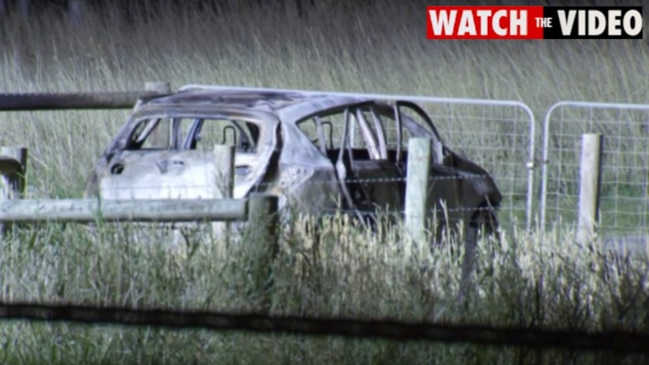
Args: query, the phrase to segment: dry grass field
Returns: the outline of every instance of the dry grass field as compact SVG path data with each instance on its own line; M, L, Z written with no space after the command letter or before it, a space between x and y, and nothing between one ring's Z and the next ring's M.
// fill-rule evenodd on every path
M362 6L320 0L300 18L293 7L269 2L253 7L231 0L223 11L182 12L165 9L154 19L127 23L114 12L91 15L75 29L58 16L44 12L27 25L11 19L0 22L0 91L6 92L140 89L146 81L170 81L174 87L195 83L523 100L534 109L538 121L548 106L562 99L647 102L649 51L646 41L436 42L425 41L424 3L401 4L384 0ZM569 225L548 231L541 243L537 231L527 235L519 224L507 223L500 244L482 242L468 306L460 309L454 302L460 279L460 259L446 247L431 252L423 242L415 245L407 258L395 229L373 235L339 217L321 232L318 241L297 221L282 233L282 250L275 264L274 314L342 315L369 318L433 319L470 323L648 331L646 261L613 262L595 248L575 245ZM229 310L251 309L259 293L248 292L255 264L246 260L246 245L225 250L217 240L195 239L171 250L159 232L129 227L104 227L93 233L74 225L52 225L23 229L4 239L0 248L0 299L5 300L31 300ZM557 363L584 364L638 364L648 359L634 356L553 351L540 353L526 350L379 341L260 335L18 322L0 324L0 362L10 364L206 363L233 364L256 363L488 364ZM81 197L87 172L129 112L82 111L76 112L22 112L0 114L0 145L28 145L30 196L46 198ZM471 155L472 141L457 137L451 143ZM451 126L437 126L443 134Z

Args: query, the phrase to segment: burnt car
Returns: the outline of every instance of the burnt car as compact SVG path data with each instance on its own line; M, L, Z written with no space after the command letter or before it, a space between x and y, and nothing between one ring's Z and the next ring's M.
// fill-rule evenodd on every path
M431 210L445 208L436 215L439 226L450 226L459 221L469 222L471 227L485 226L491 229L497 227L496 212L502 197L492 177L481 167L445 146L429 115L418 105L406 100L379 100L368 97L272 90L223 90L197 86L185 88L171 94L141 99L124 125L98 161L87 182L86 197L100 196L104 199L164 199L219 198L223 196L217 187L213 147L218 144L235 145L234 198L243 198L252 192L264 192L279 195L280 208L289 204L300 212L318 214L345 211L365 220L377 211L404 212L409 138L427 137L442 144L441 154L431 166L432 178L428 199Z

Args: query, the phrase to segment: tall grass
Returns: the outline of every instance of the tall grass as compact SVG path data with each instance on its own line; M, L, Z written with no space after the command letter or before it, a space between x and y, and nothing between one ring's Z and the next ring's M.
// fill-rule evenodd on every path
M462 253L453 242L432 252L426 244L416 243L407 254L395 228L375 235L353 225L342 215L323 227L317 238L306 229L305 220L298 220L282 233L280 253L273 265L274 279L271 313L285 315L342 316L358 318L394 318L413 321L429 320L449 322L596 330L646 330L646 262L615 264L588 248L563 240L571 231L554 231L547 245L541 245L535 237L519 232L505 233L500 243L481 241L477 272L473 279L466 306L457 306ZM104 227L91 234L75 228L52 225L43 228L23 231L11 239L5 239L2 248L2 295L4 300L28 300L231 311L256 310L262 292L249 292L256 263L249 260L252 241L228 248L219 239L193 238L174 246L157 231ZM314 363L394 363L525 363L539 357L524 350L416 344L402 345L381 341L210 333L203 331L177 331L32 323L4 323L0 328L7 363L76 362L92 363L119 362L172 362L277 363L307 361ZM639 363L641 357L585 354L551 351L544 354L546 363L577 361L585 363Z
M154 19L128 23L114 11L90 15L75 29L62 18L41 14L28 25L9 19L1 21L0 89L11 92L139 89L148 80L171 81L174 87L193 82L222 84L523 100L538 112L560 99L644 102L648 80L644 75L649 49L644 42L608 41L482 42L431 42L424 40L424 4L402 4L383 1L362 5L318 1L301 18L294 7L271 2L251 7L232 0L221 8L192 12L167 9ZM460 258L449 246L432 251L419 242L407 258L394 230L374 236L340 218L315 237L297 221L283 232L281 253L275 263L274 313L442 320L483 323L558 326L593 329L646 329L646 263L606 261L595 248L575 245L570 230L560 226L545 236L544 243L508 224L501 244L482 242L478 270L466 309L453 305L460 279ZM170 248L158 230L138 232L134 227L108 227L92 232L76 226L50 225L22 230L4 239L0 259L2 299L9 300L45 300L231 310L250 308L256 298L246 293L252 263L246 261L246 245L225 249L220 241L202 236ZM533 353L523 350L330 339L305 339L286 336L265 336L27 323L4 323L0 328L5 363L114 363L252 363L519 363L639 363L643 358L557 352ZM85 176L128 112L33 112L0 114L0 145L27 145L30 149L28 183L33 197L81 197ZM468 141L459 138L449 141L478 159ZM437 126L443 134L455 127L450 121Z

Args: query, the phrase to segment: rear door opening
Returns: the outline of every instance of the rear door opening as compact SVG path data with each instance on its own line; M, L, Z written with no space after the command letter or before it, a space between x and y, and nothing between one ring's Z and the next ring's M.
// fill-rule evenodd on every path
M263 174L272 150L272 143L267 142L269 137L258 121L239 117L183 114L185 115L152 115L136 120L133 127L125 140L125 147L114 154L109 162L109 176L104 178L102 195L115 196L146 199L157 198L220 198L222 194L218 189L214 150L214 145L231 145L235 147L234 196L236 198L246 194ZM112 187L112 193L106 194L107 187ZM128 189L130 183L132 188Z

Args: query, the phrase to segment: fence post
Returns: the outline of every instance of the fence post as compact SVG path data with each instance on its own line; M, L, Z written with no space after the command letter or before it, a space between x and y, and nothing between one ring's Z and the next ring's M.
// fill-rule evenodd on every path
M432 154L433 163L438 164L442 164L444 156L443 155L443 147L442 143L436 140L435 139L432 143L433 155Z
M583 243L587 242L594 237L595 230L595 226L598 220L599 201L601 170L601 152L602 134L582 134L582 147L580 165L580 183L579 196L577 237L579 241Z
M407 172L405 206L405 224L407 232L413 240L419 241L425 238L425 233L427 214L427 198L430 179L430 168L432 157L432 140L429 138L412 138L409 140L408 151ZM410 257L411 244L406 244L404 248L406 257Z
M233 197L234 177L235 148L231 145L216 144L213 149L214 159L217 175L217 187L222 198L229 199Z
M171 87L169 82L145 82L145 89L146 91L157 92L161 94L171 93Z
M156 128L152 131L150 136L152 145L158 147L165 148L169 147L170 136L171 126L169 120L163 119ZM146 82L144 87L145 91L158 93L162 94L166 94L171 93L171 87L169 82Z
M279 250L279 239L278 230L279 226L278 205L279 200L277 196L268 194L252 193L248 201L248 224L251 234L249 243L246 249L251 280L251 291L255 296L259 295L259 302L263 311L269 311L272 303L272 287L274 282L273 278L272 265L275 258Z
M17 161L20 166L20 172L15 176L8 177L3 175L3 178L8 178L7 181L11 187L13 196L16 198L23 198L26 188L27 159L28 155L28 149L25 147L0 147L0 156L10 157ZM4 200L6 197L2 197Z
M235 151L234 146L230 145L215 144L213 151L214 161L216 173L215 179L216 185L213 187L216 189L215 194L215 198L228 199L233 199L234 177L234 165ZM212 231L215 233L222 233L225 244L225 250L229 249L230 245L230 238L231 224L228 222L212 222Z
M3 188L0 196L0 200L21 199L24 195L26 187L27 150L25 147L0 147L0 171ZM0 237L4 237L6 233L10 228L10 224L0 224Z

